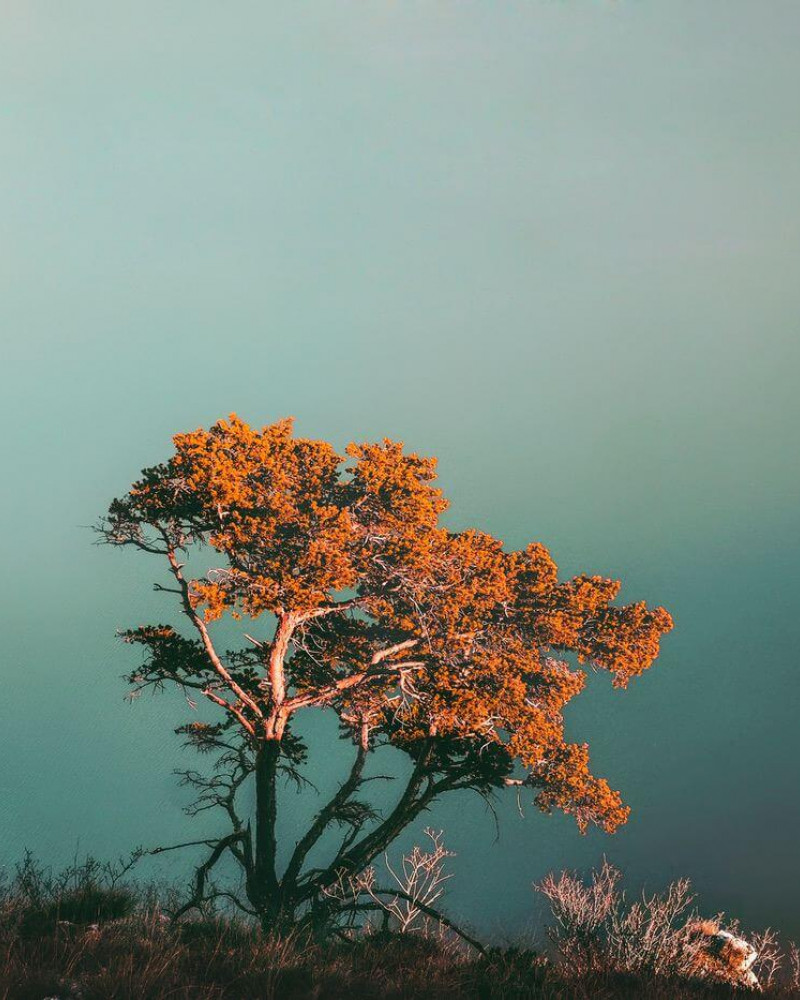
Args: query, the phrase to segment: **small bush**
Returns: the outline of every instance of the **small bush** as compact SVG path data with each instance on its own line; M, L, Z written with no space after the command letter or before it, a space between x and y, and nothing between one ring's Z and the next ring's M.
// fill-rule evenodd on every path
M54 932L61 925L86 926L124 919L134 912L136 905L136 893L133 888L119 883L121 869L101 864L90 858L80 864L75 864L56 874L38 865L29 853L25 855L4 895L3 920L15 925L17 934L24 939Z
M70 891L43 907L31 907L25 911L20 922L19 932L24 938L54 931L59 924L70 924L81 925L98 924L127 917L132 913L135 903L131 893L121 889L108 889L98 886L90 886L83 889Z

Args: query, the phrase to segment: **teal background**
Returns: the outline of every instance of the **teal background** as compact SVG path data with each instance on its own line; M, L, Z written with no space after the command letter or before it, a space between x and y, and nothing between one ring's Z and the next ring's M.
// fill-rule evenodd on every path
M300 433L336 442L391 435L438 457L453 526L481 526L517 547L534 538L548 544L565 573L602 572L624 578L623 597L666 604L678 622L655 669L621 693L599 676L569 714L570 733L592 742L596 770L624 791L634 815L619 835L580 837L568 820L500 807L500 840L483 805L464 798L445 803L430 818L457 853L450 911L495 936L518 934L535 912L530 882L552 868L589 865L607 853L638 887L690 874L705 906L800 934L798 752L798 332L800 9L794 0L579 0L255 3L2 0L0 7L0 316L3 429L0 739L0 860L9 864L27 846L54 864L85 850L104 856L206 832L185 818L171 769L189 763L171 729L189 710L168 699L126 703L120 675L134 661L114 637L115 628L168 617L167 600L149 590L161 571L145 557L95 547L87 527L145 466L167 455L171 433L207 424L232 410L256 425L294 413ZM319 782L331 784L341 756L319 766ZM293 837L300 820L290 811L285 829Z

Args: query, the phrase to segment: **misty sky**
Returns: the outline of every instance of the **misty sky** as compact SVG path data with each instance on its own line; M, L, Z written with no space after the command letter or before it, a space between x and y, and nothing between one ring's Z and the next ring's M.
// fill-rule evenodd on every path
M0 751L0 862L11 863L26 846L56 864L87 850L105 857L209 830L184 818L172 768L191 764L171 731L190 711L179 699L125 703L122 674L134 661L114 629L171 618L168 602L150 590L160 571L134 553L97 548L87 527L145 466L167 457L170 436L233 412L258 425L293 413L300 433L343 444L389 434L438 459L452 527L481 526L516 547L534 539L546 542L565 573L600 572L624 579L623 598L667 605L677 621L656 668L620 693L599 676L568 714L570 736L591 740L596 771L622 790L634 813L619 835L580 837L569 820L500 807L500 840L483 805L457 798L428 817L458 853L449 909L487 932L516 934L535 913L530 883L551 868L586 866L607 853L637 885L659 886L679 873L692 876L707 908L800 933L795 887L800 884L797 642L800 572L798 427L800 194L800 8L795 0L502 0L359 0L259 3L0 0L0 320L3 429Z

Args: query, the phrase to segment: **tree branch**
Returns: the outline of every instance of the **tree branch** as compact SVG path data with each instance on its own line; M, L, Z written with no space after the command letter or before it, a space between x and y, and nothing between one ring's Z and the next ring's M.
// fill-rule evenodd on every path
M246 731L255 736L255 727L235 706L231 705L228 701L217 695L205 686L201 690L204 696L233 715Z
M476 939L467 933L452 921L434 908L408 893L398 888L391 889L373 888L369 891L376 896L389 895L407 900L420 910L454 932L482 955L487 954L484 946Z
M304 614L301 619L303 621L353 609L361 606L370 599L362 596L348 600L341 601L319 606L311 611Z
M333 862L319 876L305 885L302 895L306 899L345 874L352 874L363 870L377 854L386 849L392 841L440 792L429 779L428 787L422 795L418 795L425 778L433 740L428 738L416 762L403 794L388 817L353 847L346 840Z
M289 614L279 615L278 624L270 648L268 663L268 674L271 691L272 702L275 709L281 709L286 699L286 685L284 663L291 638L298 621L295 616Z
M220 859L225 850L238 841L244 839L244 833L240 831L231 834L223 838L216 843L208 859L195 871L195 890L190 899L173 914L172 919L176 921L187 912L192 909L199 908L205 897L205 888L208 874Z
M360 785L368 750L366 742L362 740L358 745L356 756L347 779L341 786L337 792L318 813L308 831L297 845L285 872L282 882L287 887L295 886L304 861L310 851L320 838L331 822L335 821L338 812Z
M407 661L391 664L381 671L374 668L393 655L417 645L419 639L409 639L379 651L373 655L367 668L340 680L329 686L299 695L286 701L285 708L287 712L292 712L302 707L323 705L364 682L376 679L386 679L403 670L418 669L426 665L424 661Z
M182 843L165 847L159 847L148 850L147 853L151 855L155 855L194 846L210 846L218 842L214 839L209 838L205 839Z
M263 713L260 707L234 679L222 662L214 647L205 624L195 610L192 604L188 584L181 571L182 568L176 557L174 548L170 546L167 551L167 555L171 571L179 586L185 614L189 617L199 634L208 658L214 670L225 682L233 693L259 718L263 718ZM169 544L164 532L165 543Z

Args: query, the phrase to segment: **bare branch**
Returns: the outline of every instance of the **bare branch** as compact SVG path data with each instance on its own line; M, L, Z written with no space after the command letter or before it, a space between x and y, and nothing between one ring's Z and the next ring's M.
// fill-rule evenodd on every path
M297 845L284 875L283 883L291 886L295 884L305 859L312 848L318 841L326 829L336 818L344 803L348 801L361 783L368 750L368 745L362 740L358 745L356 756L347 779L327 804L319 811L310 828Z
M304 614L300 620L304 621L336 613L343 612L356 608L361 607L368 602L368 598L362 597L357 597L349 600L334 602L320 606L311 611Z
M171 571L179 586L185 614L187 615L198 632L209 660L214 670L225 682L233 693L259 718L263 718L263 713L260 707L234 679L222 662L214 647L205 624L192 605L188 583L181 572L182 568L176 557L174 548L170 547L167 553Z
M189 900L174 913L172 919L177 920L189 910L199 908L205 899L205 887L209 872L217 863L225 851L233 844L245 838L245 832L237 831L217 841L206 861L197 868L195 875L195 890Z
M302 707L323 705L365 682L381 679L388 679L407 670L423 669L426 665L425 661L407 661L399 663L393 663L381 670L374 669L380 664L395 654L411 648L419 643L419 639L409 639L376 652L372 657L367 668L337 681L332 685L296 696L286 702L285 707L288 712L292 712Z
M223 708L233 716L250 735L255 735L255 728L251 722L233 705L223 698L217 695L208 688L203 686L202 694L208 699L219 706Z
M486 955L486 950L482 944L447 917L429 905L419 900L415 900L402 890L398 889L374 887L372 891L377 897L385 895L392 895L407 899L412 902L424 913L452 931L475 949L482 955Z

